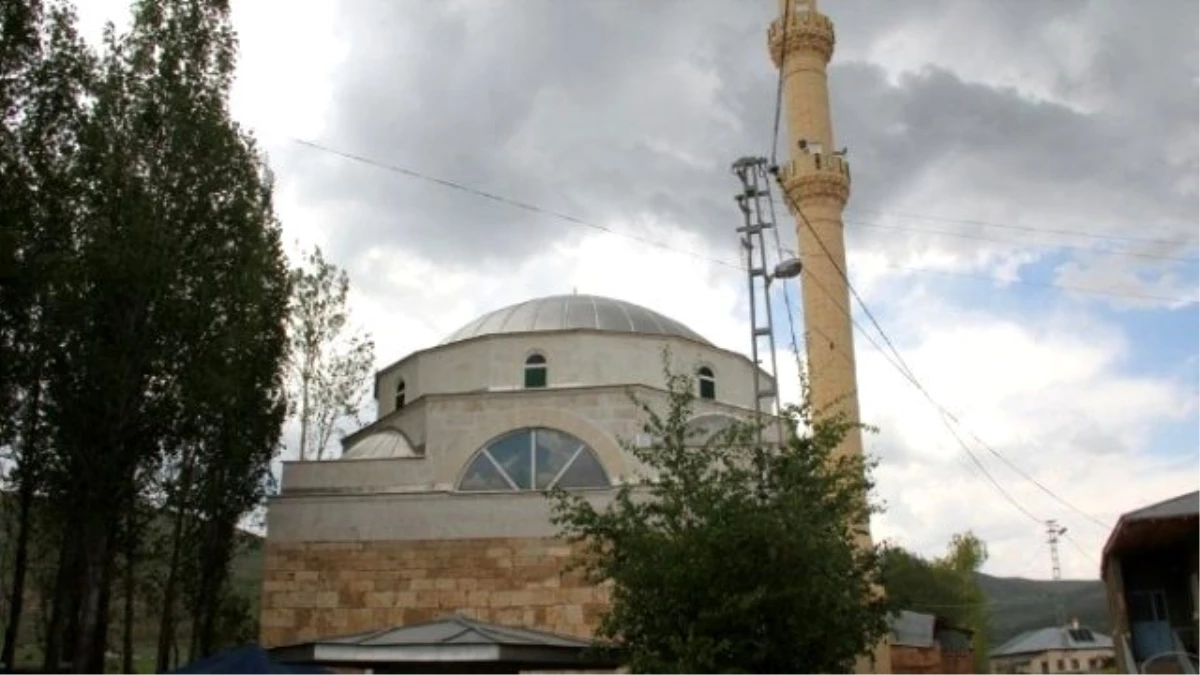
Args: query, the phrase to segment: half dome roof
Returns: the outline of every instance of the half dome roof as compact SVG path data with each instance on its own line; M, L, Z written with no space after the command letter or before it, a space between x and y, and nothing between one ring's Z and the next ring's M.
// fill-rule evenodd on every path
M508 306L486 314L460 328L442 341L442 345L486 335L574 330L588 330L681 337L711 346L710 342L683 324L650 309L628 302L600 296L575 294L543 297Z

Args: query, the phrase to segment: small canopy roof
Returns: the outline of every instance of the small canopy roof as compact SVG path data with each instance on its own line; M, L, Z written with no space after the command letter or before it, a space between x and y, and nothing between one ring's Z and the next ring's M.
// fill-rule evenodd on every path
M616 668L620 665L613 656L592 652L592 642L574 637L524 628L502 626L454 615L437 621L317 640L299 644L277 647L271 650L272 657L278 661L350 668L371 668L379 672L403 673L407 672L512 673L529 670L590 670Z
M1176 542L1185 541L1188 536L1194 537L1197 530L1197 522L1200 518L1200 491L1178 496L1122 515L1108 538L1103 551L1101 565L1101 578L1107 578L1109 563L1113 556L1127 550L1136 549L1150 549Z

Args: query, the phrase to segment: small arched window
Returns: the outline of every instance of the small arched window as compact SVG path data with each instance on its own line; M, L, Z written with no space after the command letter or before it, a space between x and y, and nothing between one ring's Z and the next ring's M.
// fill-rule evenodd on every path
M406 386L404 379L400 379L397 384L395 392L395 404L394 409L399 410L403 408L405 404Z
M532 354L525 360L524 375L524 388L543 388L547 386L547 360L542 354Z
M699 394L701 399L715 400L715 379L713 371L707 367L702 367L697 371L699 387Z

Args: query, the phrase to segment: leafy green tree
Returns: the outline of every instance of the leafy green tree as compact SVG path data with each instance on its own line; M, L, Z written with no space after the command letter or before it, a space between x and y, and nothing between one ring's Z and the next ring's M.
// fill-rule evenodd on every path
M987 558L986 545L970 531L953 535L945 557L929 560L896 546L885 546L882 561L882 578L891 610L908 610L940 615L955 625L973 630L973 648L977 669L985 668L988 649L989 615L987 609L987 598L978 581L978 573Z
M851 425L841 420L813 419L807 406L786 411L786 443L776 447L757 446L754 426L737 423L708 440L697 439L688 423L693 411L692 383L687 376L669 373L665 411L639 401L647 420L643 430L656 441L647 449L629 445L628 450L650 470L648 475L618 488L611 504L599 509L579 495L554 491L552 515L563 536L583 550L578 562L591 582L611 586L611 606L600 622L598 635L623 650L634 672L847 672L887 631L885 603L872 588L879 581L878 550L855 543L862 523L869 522L870 466L860 458L834 456L834 450Z
M178 585L202 590L188 608L199 615L192 642L199 650L212 643L233 538L240 516L262 502L284 412L281 380L289 283L271 199L272 183L253 141L230 119L227 103L237 49L225 1L138 0L131 28L124 36L108 28L99 59L81 45L70 10L33 0L16 0L0 6L0 284L0 444L12 444L19 469L10 478L24 491L44 497L48 535L56 553L44 652L46 668L93 672L104 668L112 594L124 588L127 625L139 551L137 508L164 508L190 537L174 536L162 607L170 618ZM181 578L178 561L187 558L205 562L193 577ZM9 622L10 635L20 625L18 604ZM164 636L174 641L174 619L167 618ZM22 576L15 564L12 587L20 589Z
M69 5L25 0L6 3L0 9L0 447L8 446L11 463L6 483L17 492L18 512L6 631L0 661L11 667L15 657L22 614L33 530L33 507L51 459L48 446L48 357L59 348L54 307L63 291L61 274L69 257L69 243L78 214L79 188L75 170L83 92L88 84L91 60L74 28L74 15Z
M368 336L350 327L347 303L349 284L347 273L325 259L319 247L305 256L304 265L292 271L293 302L290 319L292 406L300 425L299 458L305 460L311 456L322 459L340 423L347 418L356 420L374 358L374 345Z
M987 598L978 580L978 574L988 557L986 544L970 531L953 535L946 557L939 561L940 566L949 571L953 578L960 598L965 607L965 622L974 631L973 646L976 668L978 672L986 672L988 649L988 619Z

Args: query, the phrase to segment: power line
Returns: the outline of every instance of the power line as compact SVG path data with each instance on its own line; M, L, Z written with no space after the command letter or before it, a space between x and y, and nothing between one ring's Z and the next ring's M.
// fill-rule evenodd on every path
M1060 229L1045 227L1037 227L965 218L954 218L938 216L886 211L871 209L857 209L866 212L912 219L972 225L1016 230L1039 233L1049 233L1098 239L1117 240L1175 246L1190 245L1196 245L1193 241L1150 238L1125 235L1118 235L1071 229Z
M587 220L481 190L453 181L430 176L415 170L386 163L305 140L292 138L294 143L394 173L429 182L542 215L548 216L626 238L663 249L713 263L722 267L742 272L746 269L739 264L611 228ZM1021 280L1014 280L1009 283L1033 287L1048 288L1083 293L1172 302L1193 302L1192 298L1162 296L1053 284L1045 284ZM982 275L891 264L885 265L892 268L921 273L945 274L987 281L994 284L996 280Z
M677 248L665 243L623 232L576 217L467 186L450 180L434 177L414 170L385 163L304 140L292 138L294 142L311 148L392 172L430 182L539 214L549 216L641 242L652 246L706 260L725 267L745 271L742 266L702 254ZM895 367L945 415L961 425L959 421L943 407L935 401L919 382L849 280L844 270L834 261L834 266L856 301L895 356L894 361L847 312L853 324L890 363ZM983 466L953 429L949 429L975 463L1004 496L1025 514L1041 522L1007 493ZM813 233L816 240L826 254L833 261L828 249L812 227L807 218L785 191L781 189L782 193L805 224ZM799 350L796 341L790 299L785 288L785 299L788 303L793 349L799 366ZM1020 473L1064 504L1069 504L1022 472L975 436L978 441ZM1078 509L1072 506L1077 511L1102 526L1107 526ZM783 250L776 231L777 249ZM844 312L848 311L835 300L834 304ZM823 292L834 299L829 290L822 287Z
M780 128L783 90L784 84L784 74L787 52L787 41L793 4L792 0L785 0L780 53L780 61L775 98L773 131L771 145L770 166L775 166L777 162L778 139Z
M1039 288L1054 289L1063 291L1137 299L1155 300L1169 302L1183 302L1194 303L1198 299L1190 297L1170 296L1136 293L1106 289L1100 289L1062 284L1042 283L1019 279L1013 279L1003 283ZM992 277L976 274L947 270L939 270L888 263L884 263L883 266L895 269L905 270L920 273L949 275L986 281L996 284L998 280Z
M1095 563L1099 564L1099 559L1094 555L1088 552L1068 533L1064 531L1063 535L1066 540L1078 551L1083 555L1091 560Z
M1000 238L961 232L862 221L846 218L843 223L863 227L927 233L959 238L1008 244L1015 246L1031 247L1066 248L1101 255L1142 258L1194 263L1200 262L1198 258L1139 252L1092 248L1087 246L1062 242L1028 241Z
M941 406L918 380L851 282L845 272L834 257L800 207L781 184L781 191L791 206L792 211L798 215L839 275L853 298L878 332L883 341L891 351L890 356L881 349L886 359L904 375L916 389L922 393L928 401L942 412L942 421L969 457L1001 495L1023 514L1039 524L1044 522L1022 505L996 480L954 429L945 416L945 408ZM833 304L841 309L853 323L853 316L839 301L830 294ZM776 172L776 180L780 176Z
M542 215L548 216L615 235L624 237L666 250L687 255L740 271L746 271L743 266L699 253L678 248L665 243L621 231L567 214L558 212L468 186L451 180L434 177L412 169L382 162L301 139L291 138L295 143L391 172L429 182Z
M963 424L957 416L935 400L916 379L911 370L897 366L882 347L872 338L852 316L848 314L853 326L878 351L915 387L920 391L942 416L962 428L974 441L1003 462L1012 470L1033 484L1056 501L1103 528L1110 529L1109 525L1099 520L1063 498L1027 473ZM987 479L995 485L1013 505L1028 517L1040 523L1043 522L1023 506L1013 500L969 451L969 455L975 464L980 467ZM818 278L810 274L808 278L822 292L833 301L834 299L829 289L819 282ZM966 450L965 444L951 426L947 424L947 428ZM849 362L853 363L843 350L835 350ZM835 342L825 334L821 333L833 346ZM840 306L835 300L834 304Z

